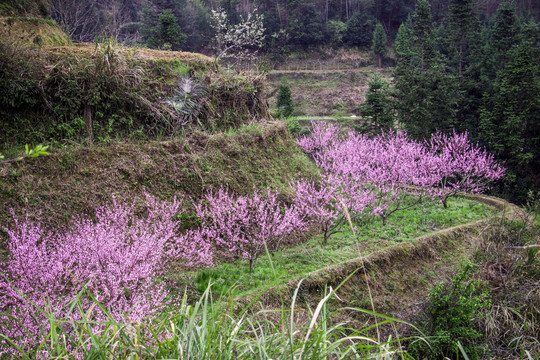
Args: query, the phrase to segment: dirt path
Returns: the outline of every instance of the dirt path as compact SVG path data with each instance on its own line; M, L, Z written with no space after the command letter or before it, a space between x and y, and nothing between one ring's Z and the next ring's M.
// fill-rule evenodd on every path
M369 72L382 72L386 70L390 71L390 69L369 67L363 67L365 68L342 69L326 69L304 70L273 70L268 73L271 74L290 74L303 73L307 74L312 73L331 73L354 72L362 73Z

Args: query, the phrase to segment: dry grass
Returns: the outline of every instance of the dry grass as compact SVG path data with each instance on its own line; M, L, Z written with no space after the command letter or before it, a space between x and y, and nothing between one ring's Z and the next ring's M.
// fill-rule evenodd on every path
M125 56L126 56L138 59L142 61L167 61L165 62L179 61L184 63L205 66L214 66L213 59L204 55L195 53L174 51L168 51L156 50L140 47L128 47L118 46L118 50ZM88 58L92 58L95 51L96 45L92 43L77 43L73 46L62 46L50 47L46 50L53 56L65 56L66 54Z
M10 208L18 215L26 215L32 220L39 220L50 229L58 229L69 223L73 215L91 213L93 209L109 202L113 193L121 200L130 202L142 197L143 189L162 198L170 198L181 193L197 197L208 187L228 186L233 190L240 193L250 192L255 188L270 186L277 189L284 188L290 181L299 177L311 178L316 175L313 166L296 146L283 123L270 123L243 128L231 133L211 134L197 132L186 138L160 142L125 142L89 147L76 147L55 152L48 156L5 165L0 168L0 228L11 223Z
M0 18L0 36L4 37L10 37L28 45L49 46L71 46L72 44L66 34L62 31L60 27L53 22L38 18L5 17L7 18Z

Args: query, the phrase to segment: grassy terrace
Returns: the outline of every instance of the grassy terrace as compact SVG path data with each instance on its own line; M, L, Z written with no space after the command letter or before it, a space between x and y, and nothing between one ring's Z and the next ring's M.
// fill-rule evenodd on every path
M172 278L182 284L193 286L197 292L202 293L207 287L210 279L214 285L213 290L214 294L230 295L231 288L233 296L259 293L270 285L282 284L294 279L309 277L309 273L326 267L337 265L346 261L388 248L399 243L411 241L418 237L435 231L485 218L494 214L497 210L487 205L470 200L451 198L448 210L438 204L432 203L415 209L405 210L393 214L385 227L379 218L371 218L355 225L357 229L354 233L346 225L341 233L334 235L326 246L322 246L322 236L318 235L305 242L278 252L272 253L271 260L266 256L261 256L255 264L253 272L249 270L248 260L242 260L232 263L224 263L212 268L194 272L175 274Z

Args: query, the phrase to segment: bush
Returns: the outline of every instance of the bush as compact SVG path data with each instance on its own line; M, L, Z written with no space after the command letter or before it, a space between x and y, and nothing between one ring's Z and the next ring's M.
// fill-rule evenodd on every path
M479 359L480 348L476 345L482 340L483 335L474 324L480 318L482 311L490 307L491 301L486 287L483 282L477 279L470 279L471 275L478 266L469 262L464 264L457 275L449 282L439 284L431 292L425 311L427 317L420 326L427 338L429 345L422 341L413 342L409 347L410 354L416 359L440 359L444 358L461 359L458 341L462 346L470 359Z
M284 118L291 116L294 110L294 104L292 100L292 96L290 88L286 83L281 83L279 89L279 93L278 91L277 99L278 117Z
M288 118L287 119L287 126L290 132L293 136L296 136L300 134L302 130L300 125L297 119L295 118L290 117Z

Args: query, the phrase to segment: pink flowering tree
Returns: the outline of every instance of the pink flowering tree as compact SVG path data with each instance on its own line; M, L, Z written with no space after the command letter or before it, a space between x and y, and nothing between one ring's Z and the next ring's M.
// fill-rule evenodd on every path
M107 320L110 315L118 322L138 323L156 314L162 309L167 292L163 285L154 281L155 276L163 273L169 262L174 260L171 256L182 255L186 261L197 265L211 263L210 247L202 240L196 248L187 246L188 241L177 236L179 222L174 220L174 216L182 212L181 199L168 202L160 201L146 194L146 216L136 216L134 207L121 204L114 199L111 206L99 208L95 213L95 221L81 217L75 218L72 226L63 233L47 233L40 224L16 219L14 229L7 229L9 257L2 270L5 275L0 278L0 312L12 316L0 315L1 332L9 338L17 340L17 346L28 350L37 345L40 340L38 335L49 331L47 319L39 309L46 309L60 318L68 317L77 320L80 315L70 313L69 305L82 291L92 295L81 298L82 310L87 313L90 320L96 321L95 330L100 331L98 322ZM93 304L92 296L107 310L106 313ZM8 345L0 339L0 351L6 351Z
M216 251L225 257L248 259L252 271L256 259L267 250L276 252L283 238L295 232L305 229L305 224L298 209L292 206L286 206L277 200L278 194L269 190L264 194L256 192L250 196L238 196L221 187L218 191L209 191L199 203L195 204L195 210L198 217L202 219L201 232L205 232L205 236L213 241Z
M294 205L303 216L308 224L313 225L319 225L323 233L323 244L326 244L331 235L340 231L345 221L343 214L340 210L340 206L336 197L336 189L332 187L327 183L323 182L318 186L314 183L303 180L290 184L295 194L294 201Z
M323 181L318 184L302 180L292 184L291 187L295 193L294 200L294 204L310 225L319 225L323 233L323 245L327 244L330 237L335 234L342 231L343 226L349 221L355 221L366 214L366 211L374 200L371 191L364 188L360 183L351 180L351 177L344 177L332 174L328 174Z
M476 193L485 190L490 183L502 177L504 170L485 150L471 144L468 140L467 133L449 136L439 133L434 135L430 141L422 143L409 139L405 133L393 132L384 133L372 138L362 134L351 132L345 135L338 136L332 127L314 123L312 138L300 138L297 143L306 151L311 152L315 161L326 177L337 176L361 188L364 197L371 190L374 200L371 205L371 214L381 216L384 225L389 216L397 211L414 207L425 201L440 199L446 207L448 198L460 192Z
M336 177L340 179L341 184L346 184L349 189L355 188L356 196L349 190L349 199L362 198L364 206L370 206L368 211L365 207L363 212L370 211L374 215L381 216L384 225L389 216L395 212L413 207L426 200L432 198L434 191L433 186L439 180L434 175L433 171L435 163L433 158L424 146L420 143L409 140L405 135L393 132L381 134L373 138L357 133L351 132L338 141L333 142L333 145L314 155L315 162L324 172L326 177Z
M461 192L468 193L479 193L488 189L490 184L502 178L505 172L505 168L500 165L494 158L494 156L478 146L469 141L467 132L460 134L455 132L451 135L447 135L439 132L432 135L430 140L425 143L427 147L437 159L437 166L440 172L440 180L438 185L442 191L440 193L441 201L446 209L447 207L447 200Z
M367 169L359 173L373 188L376 199L372 208L372 214L380 216L384 226L390 215L398 211L413 208L424 202L433 200L439 191L434 187L440 179L436 158L421 143L408 139L404 133L387 132L367 140L371 156L365 160Z
M339 141L342 129L334 124L323 121L311 121L312 131L310 135L303 135L296 140L297 145L303 150L308 153L314 155L322 151L324 151L332 147L335 142Z

